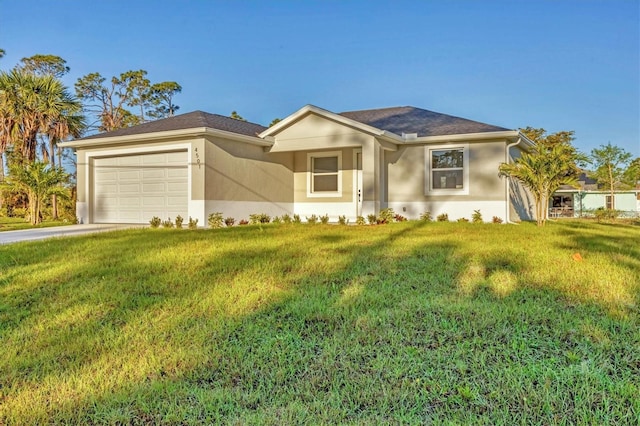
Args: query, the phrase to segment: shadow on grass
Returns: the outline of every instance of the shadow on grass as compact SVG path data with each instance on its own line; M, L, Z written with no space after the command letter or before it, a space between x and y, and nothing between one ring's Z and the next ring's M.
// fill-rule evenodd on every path
M215 231L133 231L96 236L96 240L59 241L46 246L48 252L29 255L27 249L12 251L13 264L22 268L0 276L3 296L15 297L3 307L2 336L12 343L23 341L24 352L9 354L16 364L1 364L5 389L16 389L4 397L17 414L20 401L32 401L23 414L59 421L122 423L239 422L337 422L435 421L450 416L461 421L481 419L492 412L511 420L510 411L531 409L522 398L528 394L534 410L549 406L547 420L553 420L553 404L576 404L561 393L571 388L568 378L554 393L544 385L555 371L581 362L590 348L577 330L598 303L566 309L563 291L534 288L520 274L529 267L528 260L509 248L486 247L487 252L477 256L463 250L459 240L441 235L454 228L425 228L426 224L414 222L405 225L374 228L331 227L293 228L265 226ZM65 259L64 250L73 252L71 265L42 276L25 294L18 291L21 274L38 273ZM608 347L625 350L625 346L607 330L612 319L593 325L594 339L615 341ZM14 310L25 311L20 320L9 324L4 321ZM76 396L51 403L51 393ZM629 390L616 392L614 402L621 403ZM626 328L620 335L634 337L633 331ZM37 383L42 376L48 377L47 384ZM591 384L601 390L608 383ZM614 361L616 368L629 360Z

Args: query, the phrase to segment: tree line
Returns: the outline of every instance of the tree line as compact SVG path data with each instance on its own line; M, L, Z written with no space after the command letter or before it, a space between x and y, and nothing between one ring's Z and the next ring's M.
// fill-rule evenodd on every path
M59 218L58 197L65 199L74 198L74 188L70 185L71 177L62 167L63 151L58 147L59 142L72 138L78 138L91 131L106 132L174 115L179 108L173 99L183 88L176 82L170 81L151 83L145 70L128 71L107 79L97 72L88 74L78 79L73 94L60 79L70 71L64 59L57 55L38 55L22 58L19 63L9 70L0 70L0 215L10 215L17 210L29 208L29 217L33 225L42 220L42 206L50 207L50 216L55 219ZM75 220L73 199L67 206L67 216ZM0 59L6 52L0 48Z

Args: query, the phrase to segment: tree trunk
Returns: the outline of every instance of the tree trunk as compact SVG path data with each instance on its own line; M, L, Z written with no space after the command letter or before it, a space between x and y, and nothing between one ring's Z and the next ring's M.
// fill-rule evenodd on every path
M49 150L50 164L52 168L56 168L55 156L56 158L55 151L55 142L51 137L49 140ZM57 196L53 193L51 201L52 205L51 207L52 219L57 220L58 219Z
M608 168L609 174L610 191L611 203L611 210L615 210L614 188L614 180L612 170L612 165L610 164Z

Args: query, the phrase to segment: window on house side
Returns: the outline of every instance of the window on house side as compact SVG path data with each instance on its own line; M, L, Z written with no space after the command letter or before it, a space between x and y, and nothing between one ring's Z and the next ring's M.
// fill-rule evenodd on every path
M323 156L321 157L311 157L311 186L312 184L311 193L331 192L334 193L339 191L339 160L338 156Z
M449 150L435 150L431 151L431 159L432 189L464 189L464 154L463 149L451 149Z
M428 181L427 190L428 193L460 193L468 191L467 185L468 185L467 155L465 147L443 148L436 148L428 149L428 173L427 177Z
M606 195L605 198L606 205L606 209L612 209L613 204L612 201L612 196L610 195Z

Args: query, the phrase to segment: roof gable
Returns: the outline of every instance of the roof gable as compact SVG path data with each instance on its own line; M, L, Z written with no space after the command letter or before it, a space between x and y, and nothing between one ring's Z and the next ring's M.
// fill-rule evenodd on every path
M399 135L417 133L418 137L479 133L505 131L510 129L431 111L409 106L345 112L339 114L339 115L367 125Z
M223 116L216 114L212 114L201 111L195 111L163 119L152 121L138 125L89 136L81 140L126 136L150 133L198 128L210 128L255 137L267 128L260 125Z

